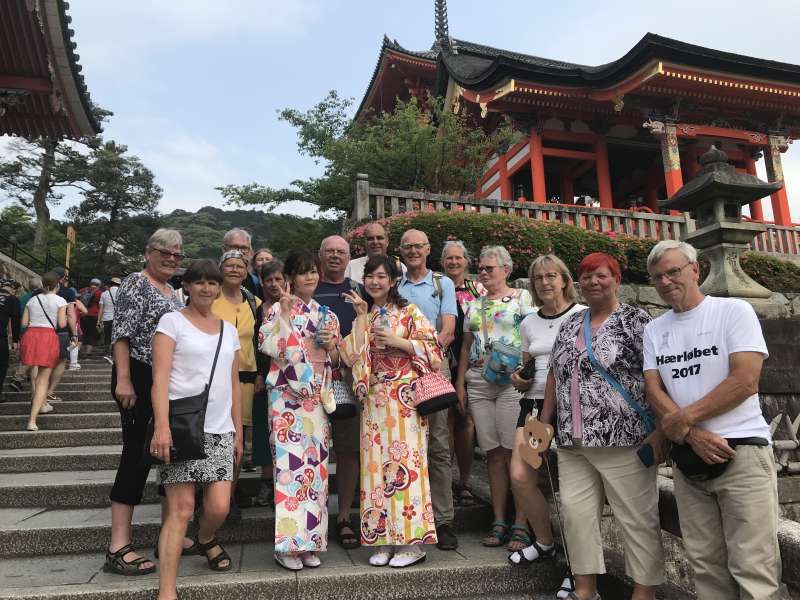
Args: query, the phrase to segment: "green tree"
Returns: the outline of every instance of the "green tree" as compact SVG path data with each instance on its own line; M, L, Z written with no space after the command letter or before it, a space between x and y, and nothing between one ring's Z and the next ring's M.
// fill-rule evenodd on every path
M513 143L517 136L507 122L491 133L470 122L468 118L445 109L443 98L430 98L422 103L413 98L407 102L398 101L392 113L386 112L352 123L349 116L353 100L340 98L334 90L307 113L288 108L279 112L279 118L291 124L297 131L299 153L313 157L316 163L325 165L322 177L292 181L291 187L278 189L255 183L217 188L228 202L240 205L265 205L272 207L289 200L301 200L317 205L321 210L334 209L350 213L353 203L353 185L357 173L367 173L372 184L399 189L422 189L443 193L468 193L474 190L483 172L485 163L492 153Z
M138 157L128 154L127 146L109 140L96 146L87 157L80 183L76 184L84 198L79 205L68 209L66 215L74 224L83 240L78 250L89 255L96 273L106 275L108 261L117 269L126 263L126 257L137 256L141 253L143 229L151 227L155 222L157 206L163 192L155 182L154 174L143 165Z

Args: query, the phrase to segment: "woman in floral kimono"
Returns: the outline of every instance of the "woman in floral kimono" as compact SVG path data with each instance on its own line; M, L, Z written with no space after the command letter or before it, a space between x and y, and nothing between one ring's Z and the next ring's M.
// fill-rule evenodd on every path
M356 397L364 404L361 416L361 475L360 508L362 545L374 547L370 565L401 568L424 561L425 555L421 545L437 543L428 474L427 445L427 420L412 407L412 384L421 374L438 368L443 358L433 327L417 307L399 296L396 286L400 274L394 262L385 256L374 256L365 264L364 279L367 302L354 292L348 294L357 314L351 334L345 338L341 347L343 361L353 368Z
M328 459L330 432L327 414L336 409L331 387L331 364L338 364L339 323L334 313L319 305L312 297L319 280L315 256L307 251L291 252L285 263L284 275L288 283L279 301L272 306L259 332L259 351L273 358L266 383L270 391L269 413L270 425L270 441L274 457L275 507L276 512L275 559L280 566L293 571L321 565L316 552L326 550L328 522L327 502L328 494Z

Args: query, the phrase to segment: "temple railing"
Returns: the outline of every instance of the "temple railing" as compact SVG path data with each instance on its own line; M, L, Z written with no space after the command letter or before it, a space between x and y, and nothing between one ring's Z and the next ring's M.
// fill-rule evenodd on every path
M612 235L617 234L660 240L677 239L695 229L695 224L688 214L666 215L620 209L609 209L585 206L501 200L374 187L370 185L367 175L359 175L356 184L356 195L352 219L357 222L369 219L381 219L408 212L444 210L466 212L506 214L573 225L588 230ZM800 256L800 228L767 224L767 230L755 238L752 249L760 253Z

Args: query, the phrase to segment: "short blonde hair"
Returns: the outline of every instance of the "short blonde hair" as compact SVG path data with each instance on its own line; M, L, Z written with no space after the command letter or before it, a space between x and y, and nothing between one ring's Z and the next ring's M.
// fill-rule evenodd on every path
M537 306L541 306L543 302L536 292L534 282L534 272L536 268L546 264L553 265L560 274L566 285L563 292L565 299L571 303L576 301L577 293L571 273L564 262L557 256L553 254L548 254L539 256L533 260L528 270L529 284L529 290Z

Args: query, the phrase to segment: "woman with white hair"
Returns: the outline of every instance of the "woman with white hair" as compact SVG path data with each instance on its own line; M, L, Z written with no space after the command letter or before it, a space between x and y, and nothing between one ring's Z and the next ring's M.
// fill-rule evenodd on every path
M519 550L532 544L524 512L516 502L516 522L511 528L506 520L506 502L510 484L509 467L516 429L520 395L511 383L511 375L521 364L522 348L520 322L533 309L531 295L527 290L510 288L507 281L513 270L513 261L504 246L487 246L482 249L477 270L480 283L486 288L486 295L469 303L464 320L464 339L460 354L456 387L461 406L468 402L476 427L478 444L486 453L494 521L490 532L481 542L487 546L500 546L511 540L509 550Z
M156 568L153 562L138 555L131 544L131 525L134 507L141 503L144 487L150 471L150 463L143 459L146 430L153 416L151 397L152 377L152 340L160 319L165 313L182 309L182 304L168 282L183 259L182 238L178 230L160 229L151 235L145 247L145 268L140 272L133 273L124 279L119 289L112 335L114 362L112 369L112 393L120 412L123 438L122 452L114 484L110 494L112 518L111 539L107 552L104 568L106 572L124 575L145 575L153 572Z

